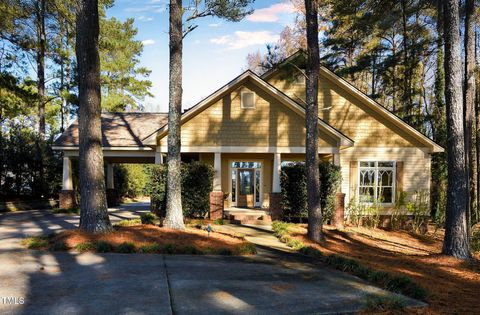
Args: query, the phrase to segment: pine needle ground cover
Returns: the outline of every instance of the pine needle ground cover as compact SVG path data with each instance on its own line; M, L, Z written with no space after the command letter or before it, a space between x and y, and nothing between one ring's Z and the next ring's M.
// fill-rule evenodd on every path
M209 236L206 230L195 228L187 228L183 231L173 230L149 224L139 224L135 225L116 225L113 232L105 234L91 234L76 230L69 230L48 236L30 237L23 241L24 246L31 249L52 250L71 250L81 252L96 252L101 253L112 252L129 254L134 253L174 254L217 255L251 255L256 253L255 246L240 237L212 231Z
M342 232L326 225L325 232L327 241L322 245L309 241L306 235L307 231L305 224L289 224L281 223L277 229L281 234L288 235L283 239L304 254L324 259L331 255L331 259L340 257L343 261L350 262L354 261L361 266L375 271L375 274L387 273L393 276L406 277L425 290L426 294L424 300L429 304L428 308L402 310L401 314L473 314L478 312L478 294L480 290L480 253L474 254L474 260L468 262L441 255L443 231L431 232L426 235L420 235L404 231L388 231L380 229L370 229L359 227L348 227ZM397 314L395 309L381 314ZM329 264L335 268L336 264ZM283 233L286 228L288 233Z

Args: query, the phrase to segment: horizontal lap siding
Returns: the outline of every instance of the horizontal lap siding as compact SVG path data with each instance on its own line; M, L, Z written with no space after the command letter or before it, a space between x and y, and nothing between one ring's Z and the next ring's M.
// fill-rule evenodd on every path
M305 147L305 119L252 84L247 85L225 96L182 125L181 138L183 146L251 146L274 147ZM256 109L247 109L241 108L241 91L255 91ZM319 146L324 147L336 146L336 140L320 132ZM165 144L167 139L163 138L161 143Z

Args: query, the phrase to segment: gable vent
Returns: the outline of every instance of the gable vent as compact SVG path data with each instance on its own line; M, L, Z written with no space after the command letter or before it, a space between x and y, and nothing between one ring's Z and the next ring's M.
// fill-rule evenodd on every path
M255 108L255 93L253 92L242 92L241 95L241 107L244 108Z

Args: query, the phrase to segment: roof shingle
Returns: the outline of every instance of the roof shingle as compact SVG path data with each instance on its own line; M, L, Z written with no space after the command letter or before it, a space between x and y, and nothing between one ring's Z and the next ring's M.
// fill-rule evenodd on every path
M147 137L167 123L168 113L146 113L138 112L132 113L126 112L124 113L102 113L101 117L102 139L103 147L143 147L142 140ZM78 120L75 120L62 134L54 143L54 146L69 147L79 145Z

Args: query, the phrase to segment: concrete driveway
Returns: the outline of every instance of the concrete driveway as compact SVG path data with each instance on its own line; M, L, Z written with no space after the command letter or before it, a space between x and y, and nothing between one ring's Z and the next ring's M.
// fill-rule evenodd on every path
M51 215L46 210L0 214L0 314L342 314L360 311L368 295L372 294L388 296L392 294L366 284L359 279L325 267L311 260L268 248L260 248L259 255L248 257L193 256L107 254L60 252L54 253L21 249L19 242L24 236L49 233L63 229L75 228L79 217L68 215ZM140 204L134 204L111 210L112 221L135 216L142 211L147 211L147 206ZM404 298L411 305L423 305L416 301Z

